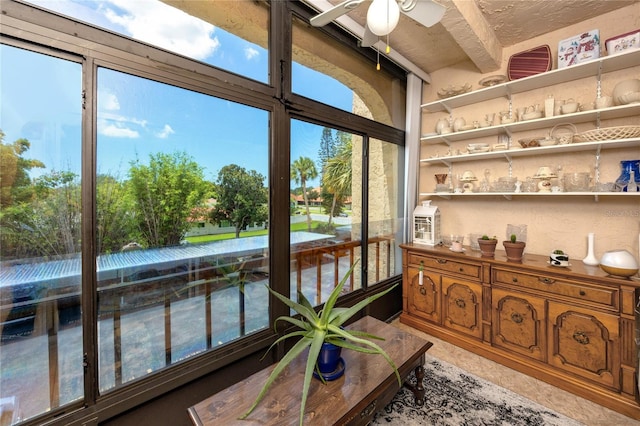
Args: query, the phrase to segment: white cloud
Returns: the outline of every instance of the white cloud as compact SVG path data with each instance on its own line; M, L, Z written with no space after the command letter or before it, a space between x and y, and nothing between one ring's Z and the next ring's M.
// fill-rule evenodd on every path
M134 1L128 0L111 0L103 4L102 9L105 15L110 21L123 27L134 38L195 59L202 60L208 57L216 51L220 45L218 38L213 36L215 26L193 17L178 9L169 6L159 1L141 0ZM111 5L118 9L117 12Z
M109 124L105 121L100 121L98 124L98 133L105 136L120 138L126 138L133 139L141 137L138 131L125 127L118 123Z
M163 127L162 131L156 133L156 136L159 138L164 139L168 138L170 134L174 134L175 132L171 127L170 125L166 124L165 123L164 129Z
M256 49L251 47L248 47L244 49L245 56L247 60L250 60L259 55L259 53Z
M113 94L100 91L98 94L98 100L99 104L98 106L99 110L116 111L120 109L120 105L117 96Z

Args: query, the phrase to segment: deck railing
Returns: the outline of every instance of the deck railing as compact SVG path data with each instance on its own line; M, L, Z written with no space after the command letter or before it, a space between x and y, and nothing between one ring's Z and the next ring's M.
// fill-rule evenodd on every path
M247 287L268 280L268 258L259 256L242 257L231 259L227 256L227 262L223 266L197 262L197 267L149 276L140 273L135 280L122 280L98 283L99 323L111 327L113 360L112 373L113 387L120 386L131 378L124 378L123 329L123 315L152 309L164 318L162 330L164 335L164 366L174 363L172 337L172 306L187 299L200 298L204 301L204 316L206 347L195 351L191 356L219 345L213 329L214 309L212 305L217 293L234 287L238 289L238 318L233 333L234 339L255 331L247 327L245 307L245 291ZM61 373L59 366L64 364L65 351L78 349L60 347L59 334L61 329L80 326L80 295L76 293L55 294L51 292L33 300L18 301L2 305L2 357L11 356L12 343L46 335L48 340L48 388L49 408L54 409L82 396L81 380L79 389L61 389ZM321 304L341 278L340 273L354 263L361 246L361 241L331 242L324 241L320 244L296 247L291 254L291 277L295 276L295 289L315 294L315 304ZM378 237L369 240L370 266L375 269L375 281L391 275L393 249L393 238ZM19 389L24 395L14 395L17 401L30 398L30 389ZM357 281L352 274L349 280L348 291L354 291ZM19 311L26 313L23 317L6 314ZM22 415L29 417L38 414L26 412ZM11 336L11 329L20 331ZM15 376L15 380L21 380L21 376ZM22 321L21 327L14 326ZM76 373L82 374L81 367ZM101 341L101 345L110 343Z

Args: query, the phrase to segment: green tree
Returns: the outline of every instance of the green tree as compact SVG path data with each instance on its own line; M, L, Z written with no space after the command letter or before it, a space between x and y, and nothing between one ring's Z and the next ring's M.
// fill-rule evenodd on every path
M301 185L307 218L307 223L308 231L311 232L311 220L308 197L306 186L307 182L318 177L318 173L314 161L307 157L301 157L294 161L291 167L291 180L293 180Z
M351 139L344 139L338 147L337 154L326 162L323 178L323 187L327 192L331 194L332 203L329 215L329 224L331 224L332 220L336 213L335 208L342 204L342 200L351 193L352 181L352 144Z
M322 170L327 160L335 155L336 149L336 139L334 139L331 128L324 127L322 133L320 144L319 152L318 153L320 170Z
M223 167L218 174L217 183L217 197L215 206L211 214L212 222L219 224L223 221L229 221L235 228L235 237L239 238L241 231L246 229L250 224L265 222L268 218L267 204L268 200L268 193L264 185L265 177L254 170L248 171L238 165L232 164Z
M45 168L44 164L37 160L24 158L23 154L30 149L30 143L27 139L21 138L12 143L4 143L5 133L0 129L0 255L3 259L18 258L26 256L30 253L39 253L28 246L28 242L23 237L23 233L32 228L27 223L32 211L31 204L35 198L35 188L29 176L30 170L34 168Z
M151 154L149 165L143 165L137 160L133 161L130 168L129 193L132 198L135 209L133 219L143 239L140 243L149 247L159 247L170 246L179 244L190 225L187 219L190 215L192 210L200 204L207 189L203 176L203 170L193 159L183 152L177 152L172 154L159 153L155 155Z
M10 144L4 144L5 133L0 129L0 207L6 207L21 202L27 202L31 200L33 196L33 188L29 175L29 171L34 168L44 168L45 166L41 161L30 159L26 159L22 155L30 149L30 143L27 139L21 138Z
M11 253L6 253L3 246L3 256L8 255L20 258L27 257L54 257L77 253L81 251L81 195L79 179L77 175L68 171L59 172L54 170L34 180L33 193L38 195L29 202L19 203L9 208L11 215L10 219L3 214L3 238L9 236L13 237L11 249Z
M97 253L102 254L120 251L126 244L139 241L140 237L134 219L134 204L127 190L127 185L111 175L98 175L96 188L97 196L97 206L96 210L97 222Z

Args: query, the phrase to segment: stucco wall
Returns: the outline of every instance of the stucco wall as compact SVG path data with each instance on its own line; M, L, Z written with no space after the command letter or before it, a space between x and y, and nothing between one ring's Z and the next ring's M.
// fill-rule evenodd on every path
M527 252L545 254L556 248L567 250L572 258L582 259L587 253L587 233L595 232L595 250L598 257L606 250L624 248L639 256L640 212L640 197L599 197L599 201L587 196L553 197L513 197L512 201L498 196L444 199L435 196L432 202L442 210L442 229L445 234L453 233L466 235L465 245L469 244L468 233L495 234L499 239L505 236L507 224L526 224L528 228ZM487 76L506 73L509 58L512 54L544 44L550 45L555 69L557 65L557 47L560 40L594 29L600 30L602 56L606 55L603 42L610 37L640 28L638 3L623 9L504 49L502 69L486 74L480 74L470 62L432 73L432 84L424 87L423 102L435 101L439 88L470 82L474 89L480 88L478 81ZM564 172L594 171L595 151L513 158L513 175L522 180L533 175L539 166L561 167ZM596 76L564 84L512 96L514 108L540 103L542 108L547 95L552 94L558 99L573 98L579 102L592 102L596 94ZM640 151L637 147L602 150L601 182L614 181L620 173L620 160L640 159ZM485 169L490 169L492 180L509 173L506 159L485 161L473 161L454 164L454 174L471 169L479 179L483 177ZM508 108L508 99L498 99L454 110L453 117L463 116L468 123L482 119L487 112L497 112ZM640 65L634 68L604 75L602 79L602 92L609 95L617 82L629 78L640 78ZM433 192L435 187L434 173L447 173L448 169L445 165L429 165L420 167L420 192ZM447 113L425 113L423 114L422 133L433 132L438 118L449 117ZM421 146L421 158L445 154L449 147L442 145ZM629 117L622 119L602 121L601 127L632 124L640 126L640 117ZM514 141L527 136L546 136L549 128L514 135ZM577 124L578 132L595 128L595 123ZM497 136L476 140L493 144L498 142ZM454 148L464 149L466 142L459 142Z

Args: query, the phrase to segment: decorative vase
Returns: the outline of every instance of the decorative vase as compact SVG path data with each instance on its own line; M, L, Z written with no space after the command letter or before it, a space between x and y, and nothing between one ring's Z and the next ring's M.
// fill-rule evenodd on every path
M485 239L479 238L477 240L481 253L481 257L493 258L495 255L495 250L497 243L497 239Z
M620 162L621 166L621 172L620 176L616 179L615 184L616 190L619 192L627 192L627 186L631 179L632 170L634 172L635 180L634 178L635 183L640 183L640 160L624 160Z
M342 347L334 345L335 344L325 342L322 345L317 361L317 366L324 380L335 380L344 374L344 362L341 357L341 353ZM314 375L318 376L315 372Z
M519 241L513 243L510 241L503 241L503 246L504 246L507 258L507 261L521 263L523 257L523 253L526 243Z
M445 119L446 118L442 118L437 121L435 129L437 134L442 134L442 130L445 128L451 127L450 126L449 120Z
M588 252L586 257L582 260L584 264L594 266L599 264L599 260L596 257L594 253L594 233L589 233L588 236Z

